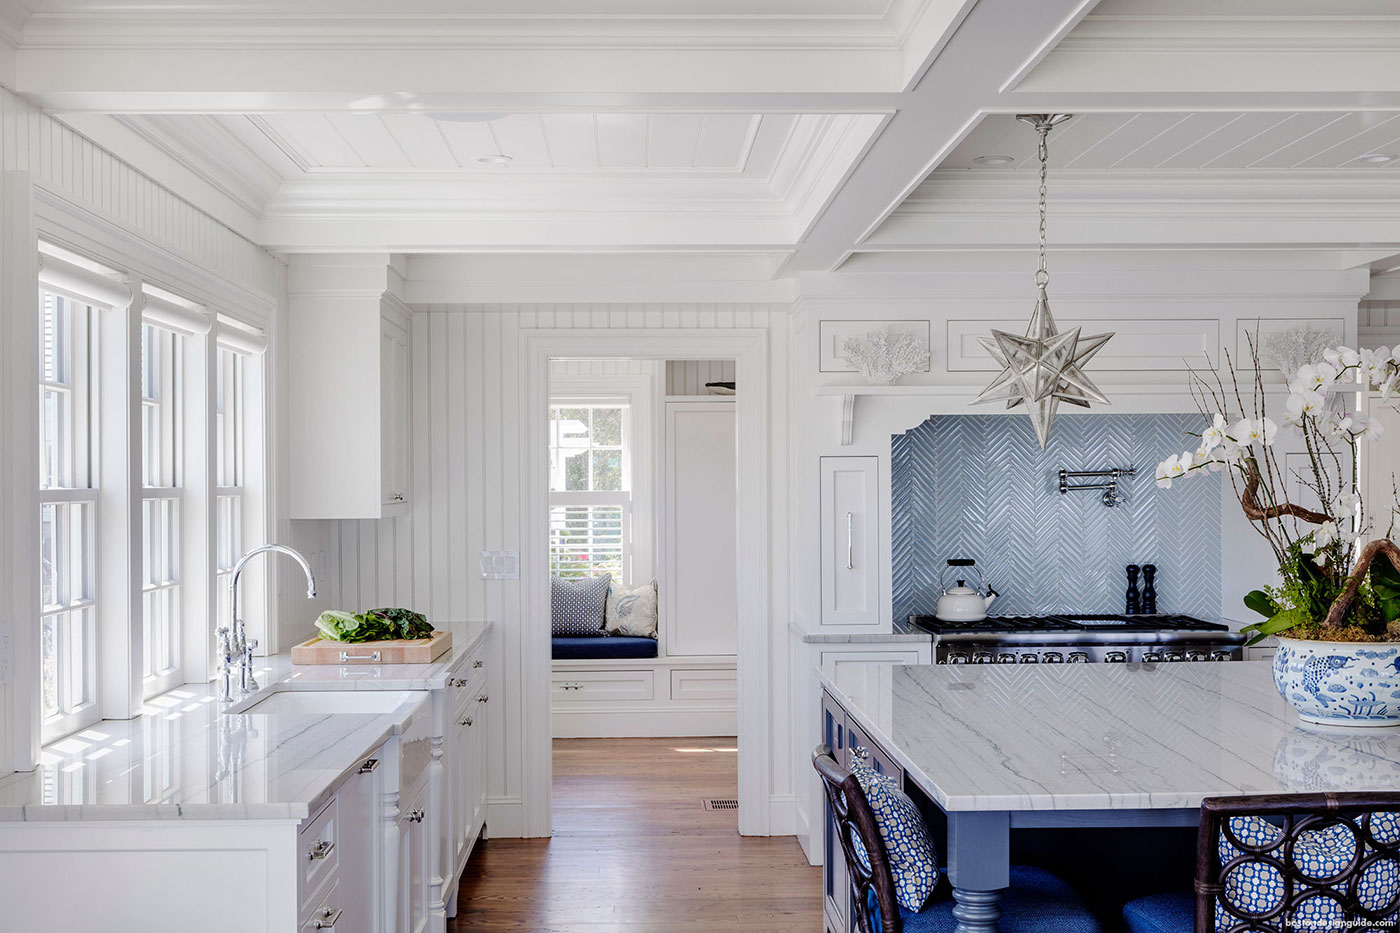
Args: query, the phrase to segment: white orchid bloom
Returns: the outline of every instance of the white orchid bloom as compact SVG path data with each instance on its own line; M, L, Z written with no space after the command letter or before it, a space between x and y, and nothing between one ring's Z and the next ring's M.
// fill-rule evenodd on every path
M1226 440L1226 433L1227 423L1223 415L1216 413L1212 424L1203 431L1201 438L1201 448L1208 452L1213 451Z
M1360 361L1360 356L1357 350L1343 346L1337 349L1340 366L1344 368L1356 367Z
M1305 416L1317 417L1326 409L1326 399L1322 393L1314 391L1306 391L1299 393L1294 393L1289 396L1286 405L1289 423L1301 425Z
M1312 364L1304 364L1298 371L1295 378L1290 385L1296 384L1299 388L1294 391L1315 391L1321 388L1323 384L1323 379L1318 371L1318 367Z
M1314 544L1319 549L1325 548L1338 540L1339 535L1337 525L1331 521L1327 521L1318 526L1314 534Z
M1172 455L1158 465L1156 473L1157 485L1162 488L1170 488L1173 479L1185 475L1192 465L1193 456L1191 451L1186 451L1179 455Z
M1360 496L1351 491L1343 491L1336 496L1335 503L1337 511L1343 514L1354 513L1359 507L1361 503Z
M1368 419L1359 436L1366 441L1371 442L1378 440L1383 434L1383 425L1378 419Z
M1277 433L1278 425L1268 417L1260 419L1243 419L1230 427L1227 432L1229 439L1242 446L1247 446L1257 443L1267 446L1272 444Z

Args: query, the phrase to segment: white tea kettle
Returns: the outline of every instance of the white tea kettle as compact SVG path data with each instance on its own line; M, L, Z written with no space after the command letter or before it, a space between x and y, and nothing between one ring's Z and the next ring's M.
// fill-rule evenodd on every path
M989 586L985 587L987 595L983 596L984 581L973 559L948 559L946 567L940 576L941 594L937 603L935 614L940 621L961 622L976 622L986 618L988 609L999 594ZM963 578L957 579L957 585L951 588L946 587L945 578L951 568L963 574ZM964 570L976 574L977 588L967 586L967 576Z

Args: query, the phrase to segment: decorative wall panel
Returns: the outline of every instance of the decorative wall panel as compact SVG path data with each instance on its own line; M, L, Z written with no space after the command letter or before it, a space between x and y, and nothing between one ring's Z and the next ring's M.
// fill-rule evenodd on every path
M892 441L893 617L934 612L939 591L939 574L949 557L971 557L1001 595L993 614L1123 611L1127 563L1158 565L1158 610L1212 618L1219 616L1221 597L1221 481L1218 473L1163 490L1154 486L1155 463L1196 443L1187 432L1200 430L1200 416L1180 414L1070 414L1057 417L1047 450L1040 450L1028 419L1021 415L935 416ZM1058 471L1136 467L1137 473L1121 485L1127 501L1107 509L1096 491L1058 492Z

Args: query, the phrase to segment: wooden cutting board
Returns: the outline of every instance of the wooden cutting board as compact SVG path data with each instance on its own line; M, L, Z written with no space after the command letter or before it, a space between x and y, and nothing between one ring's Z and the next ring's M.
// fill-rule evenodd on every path
M431 663L451 648L452 634L446 631L434 631L431 637L420 639L401 639L350 643L328 640L318 635L292 648L292 664L376 664Z

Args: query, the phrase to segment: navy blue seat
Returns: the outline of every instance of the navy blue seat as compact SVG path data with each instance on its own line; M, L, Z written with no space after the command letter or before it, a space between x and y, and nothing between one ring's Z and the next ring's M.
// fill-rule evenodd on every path
M952 933L958 925L952 913L955 903L949 887L943 882L923 909L915 913L898 906L887 850L867 797L856 776L836 762L828 745L816 747L811 760L822 781L833 822L830 828L839 839L851 882L855 928L865 933ZM1009 879L1010 887L1001 893L1000 903L1003 913L998 925L1003 933L1100 933L1099 921L1068 884L1049 871L1037 868L1012 866ZM864 848L865 858L859 856L853 842L858 838ZM886 911L893 916L885 923Z
M1195 896L1191 893L1184 891L1153 895L1137 899L1125 905L1123 912L1124 925L1128 933L1192 933L1194 926Z
M1010 886L1002 892L1000 903L1003 914L999 921L999 929L1004 933L1099 933L1099 924L1070 885L1049 871L1033 867L1011 866ZM931 899L918 913L899 908L902 933L953 933L958 923L952 913L955 902L947 883L942 883ZM869 895L874 933L883 933L873 890Z
M552 637L552 658L556 660L644 659L657 657L657 640L649 637L601 635L581 637Z

